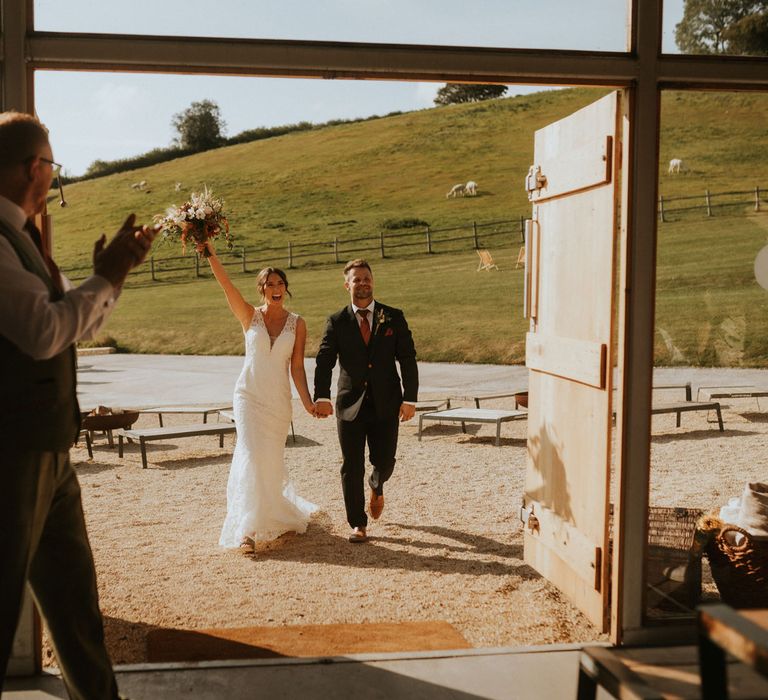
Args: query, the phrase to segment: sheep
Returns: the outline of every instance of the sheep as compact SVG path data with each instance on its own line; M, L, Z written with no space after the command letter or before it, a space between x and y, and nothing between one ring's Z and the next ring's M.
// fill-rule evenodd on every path
M176 192L180 192L182 187L182 183L180 182L176 182L174 187Z
M131 186L132 189L142 191L146 189L147 185L148 184L146 180L143 180L137 183L133 183Z
M684 165L682 160L678 158L672 158L669 163L668 174L679 173L685 170Z
M468 196L476 196L477 192L477 183L473 181L468 181L465 186L465 191Z
M446 194L446 198L455 197L459 195L464 196L465 194L465 185L462 183L458 183L453 186L450 191Z

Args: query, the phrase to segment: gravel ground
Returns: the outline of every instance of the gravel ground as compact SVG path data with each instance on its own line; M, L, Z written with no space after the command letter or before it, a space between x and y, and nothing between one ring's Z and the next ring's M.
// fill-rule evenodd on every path
M229 435L222 450L214 436L149 443L149 469L142 470L138 446L130 445L123 460L97 435L92 462L83 446L71 452L82 485L84 506L97 568L108 643L115 664L144 662L146 632L157 627L198 628L423 620L444 620L454 625L474 647L487 647L579 642L603 638L565 598L523 561L522 531L516 515L524 486L526 421L504 424L501 447L494 446L495 426L468 426L466 435L455 425L428 424L421 442L417 440L416 420L402 426L397 467L386 489L386 506L382 519L369 525L370 544L349 545L339 478L340 454L333 420L313 420L294 402L296 442L287 444L286 459L298 493L320 506L305 535L287 535L251 554L218 548L217 541L226 506L225 492L233 439ZM726 432L714 430L704 413L684 413L681 428L675 428L673 415L656 416L653 422L651 504L716 508L741 491L746 480L767 480L764 459L768 445L768 415L758 412L754 401L739 400L725 410ZM197 418L168 415L165 424L189 423ZM142 415L136 426L156 426L156 416ZM487 407L511 407L502 400Z

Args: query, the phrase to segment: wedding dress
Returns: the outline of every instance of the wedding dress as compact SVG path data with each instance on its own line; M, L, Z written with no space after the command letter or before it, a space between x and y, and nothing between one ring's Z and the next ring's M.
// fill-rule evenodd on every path
M227 489L227 512L219 542L223 547L238 547L245 536L257 541L272 540L289 531L306 532L310 514L318 508L297 495L288 477L284 459L285 443L292 417L291 391L289 381L289 364L293 349L298 315L290 313L280 334L274 339L270 338L261 310L257 308L245 336L245 361L235 387L233 403L237 434Z

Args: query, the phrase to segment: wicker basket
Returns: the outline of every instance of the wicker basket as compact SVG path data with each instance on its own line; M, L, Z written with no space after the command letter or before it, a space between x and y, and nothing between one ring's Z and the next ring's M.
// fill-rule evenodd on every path
M695 606L700 602L702 575L701 558L693 546L697 523L702 513L701 509L649 506L648 511L648 555L646 565L647 598L646 607L649 614L656 616L655 611L663 611L664 617L671 613L677 616L693 616ZM610 527L613 532L613 506L610 511Z
M648 587L647 608L656 608L679 613L693 610L700 600L702 575L701 560L692 550L697 521L702 514L702 510L679 507L658 507L651 506L648 510L648 552L646 582Z
M735 525L725 524L716 535L711 538L707 546L706 553L710 563L712 574L723 601L734 608L768 608L768 541L757 541L745 530ZM744 539L737 545L730 543L726 537L728 531L742 534Z

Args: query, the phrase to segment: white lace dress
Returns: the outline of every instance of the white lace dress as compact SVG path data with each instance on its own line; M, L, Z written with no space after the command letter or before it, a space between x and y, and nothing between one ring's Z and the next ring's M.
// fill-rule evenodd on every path
M235 387L233 403L237 436L227 488L227 512L219 542L223 547L238 547L246 535L257 541L272 540L289 531L306 532L310 514L318 508L298 496L288 478L284 460L285 444L292 417L291 391L289 381L289 364L293 349L298 315L290 313L279 336L270 340L261 310L257 308L245 336L245 356L244 365Z

